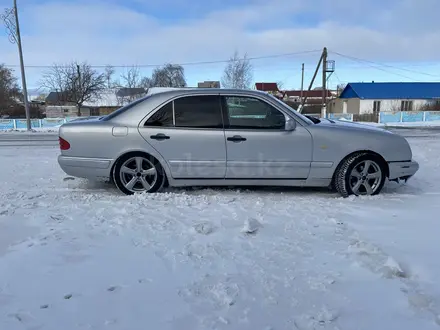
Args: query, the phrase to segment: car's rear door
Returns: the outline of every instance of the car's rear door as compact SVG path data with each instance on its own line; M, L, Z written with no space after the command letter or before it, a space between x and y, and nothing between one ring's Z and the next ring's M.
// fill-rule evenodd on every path
M293 132L285 130L286 118L284 113L262 99L253 96L223 95L222 99L225 127L225 132L227 151L227 166L226 179L289 179L300 180L307 179L310 169L312 158L312 137L308 130L298 124Z
M150 116L140 129L140 133L143 137L168 163L173 179L215 179L224 178L226 170L226 152L224 131L220 95L216 95L188 95L176 98L163 106Z

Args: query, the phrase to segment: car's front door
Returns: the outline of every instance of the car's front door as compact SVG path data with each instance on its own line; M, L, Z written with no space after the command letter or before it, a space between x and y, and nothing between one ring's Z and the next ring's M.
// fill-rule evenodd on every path
M140 133L144 138L167 162L174 179L188 179L192 178L205 179L214 179L224 178L226 170L226 150L220 97L216 95L195 95L181 97L167 103L148 118L144 126L140 128Z
M306 179L309 173L312 159L312 137L308 130L298 124L293 131L285 130L286 115L270 104L256 97L226 95L221 97L224 111L225 130L227 153L227 165L226 178L243 179Z

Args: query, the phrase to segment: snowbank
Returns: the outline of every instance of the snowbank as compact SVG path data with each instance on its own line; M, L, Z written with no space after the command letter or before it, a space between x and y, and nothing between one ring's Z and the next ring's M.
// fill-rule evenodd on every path
M424 121L420 122L410 122L388 123L383 123L363 122L359 122L359 123L376 126L380 127L399 128L440 128L440 121Z
M60 126L56 126L54 127L38 128L34 128L30 131L27 131L27 129L12 129L0 130L0 134L9 133L16 133L21 134L26 133L30 134L39 133L43 133L47 134L49 133L58 134Z

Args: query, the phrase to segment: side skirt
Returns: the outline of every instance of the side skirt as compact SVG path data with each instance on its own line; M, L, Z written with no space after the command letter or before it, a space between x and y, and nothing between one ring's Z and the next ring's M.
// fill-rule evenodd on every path
M330 185L331 179L169 179L169 186L174 187L204 186L281 186L304 187L327 187Z

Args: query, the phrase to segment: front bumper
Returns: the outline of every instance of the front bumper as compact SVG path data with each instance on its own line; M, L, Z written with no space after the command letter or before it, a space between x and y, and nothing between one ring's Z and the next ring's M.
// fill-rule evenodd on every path
M389 167L389 180L407 179L411 177L417 172L419 168L419 164L415 161L405 161L403 162L390 162L388 163Z
M106 179L110 177L110 172L111 168L112 160L108 159L93 158L71 157L60 155L58 157L58 162L62 170L67 174L71 176L95 180L96 179Z

